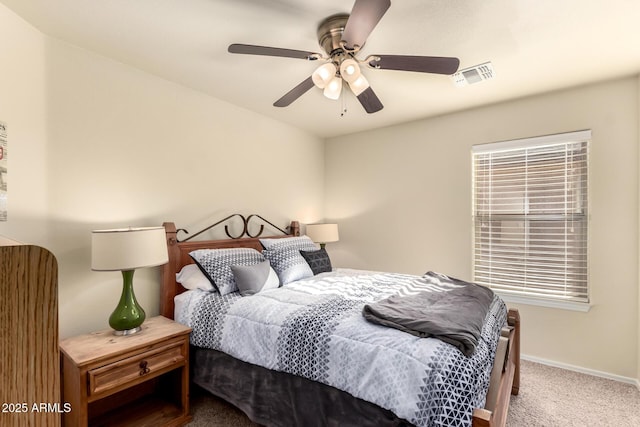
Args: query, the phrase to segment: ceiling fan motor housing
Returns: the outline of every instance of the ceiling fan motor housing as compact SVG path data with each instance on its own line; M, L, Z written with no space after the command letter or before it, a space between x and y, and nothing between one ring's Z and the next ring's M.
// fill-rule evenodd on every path
M349 18L349 14L343 14L331 15L320 23L317 30L318 42L323 49L332 59L336 56L344 54L344 50L341 43L344 30L347 22Z

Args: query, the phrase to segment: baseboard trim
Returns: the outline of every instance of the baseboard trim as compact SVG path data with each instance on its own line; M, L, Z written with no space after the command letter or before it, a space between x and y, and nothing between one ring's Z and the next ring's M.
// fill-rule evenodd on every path
M568 370L593 376L599 377L633 385L636 386L640 391L640 379L622 376L605 372L577 366L554 361L533 356L522 354L521 359L549 366Z

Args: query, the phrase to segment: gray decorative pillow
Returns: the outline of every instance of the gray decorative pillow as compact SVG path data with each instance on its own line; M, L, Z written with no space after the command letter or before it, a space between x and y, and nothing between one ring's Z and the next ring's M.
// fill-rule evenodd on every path
M265 261L258 264L248 266L234 265L230 267L232 271L239 291L242 296L248 296L256 294L264 290L278 288L280 284L278 277L268 261Z
M233 273L231 269L231 265L252 265L265 261L264 256L259 252L250 248L229 248L227 249L204 249L193 251L189 254L214 286L217 288L221 295L225 295L238 290Z
M259 239L265 249L263 253L266 259L270 261L271 265L276 272L283 286L291 282L313 276L313 272L305 260L300 253L300 250L308 250L312 251L318 249L311 239L306 236L270 239Z
M300 253L304 258L310 267L314 275L325 272L329 272L332 271L332 267L330 259L326 251L323 247L322 249L313 251L307 251L301 250Z

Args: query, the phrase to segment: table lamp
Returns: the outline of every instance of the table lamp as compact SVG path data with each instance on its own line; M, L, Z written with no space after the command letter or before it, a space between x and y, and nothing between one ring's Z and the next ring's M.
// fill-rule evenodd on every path
M328 243L339 241L338 224L306 224L306 235L314 242L320 244L321 248L325 248L325 244Z
M138 303L134 293L132 280L135 269L162 265L168 262L168 254L164 227L141 227L92 231L92 256L91 269L95 271L121 271L123 278L123 291L119 302L109 319L109 324L114 330L114 335L129 335L139 332L145 319L145 313L143 309Z

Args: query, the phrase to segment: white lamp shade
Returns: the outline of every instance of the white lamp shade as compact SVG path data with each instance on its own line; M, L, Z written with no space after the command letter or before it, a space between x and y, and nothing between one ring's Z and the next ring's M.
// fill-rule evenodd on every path
M337 69L333 62L329 62L324 64L319 67L313 72L311 77L313 82L318 88L323 89L335 76Z
M168 263L168 255L165 230L163 227L143 227L122 229L96 230L92 231L92 254L91 269L97 271L109 271L132 270L138 268L157 266Z
M365 75L360 74L360 76L352 82L348 82L351 89L356 96L360 95L363 92L370 86L367 80L364 76Z
M340 66L340 72L343 79L349 83L354 82L361 74L360 68L357 62L353 59L350 58L343 61Z
M333 77L324 89L324 95L328 98L333 100L337 100L340 96L342 88L342 79L339 77Z
M308 224L306 227L306 234L313 242L320 243L327 243L339 241L338 224Z

